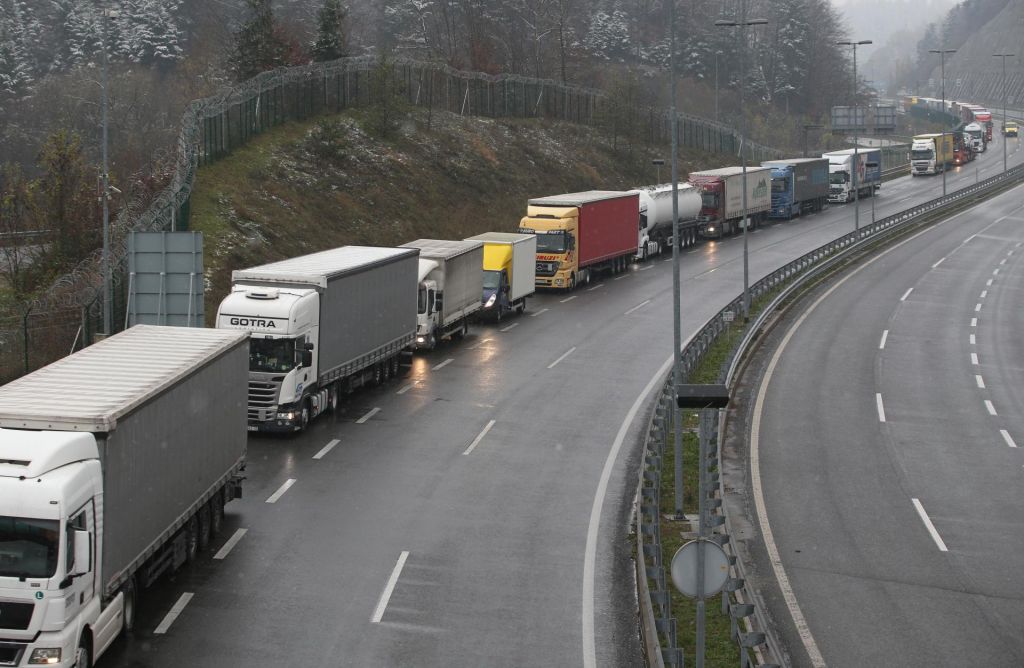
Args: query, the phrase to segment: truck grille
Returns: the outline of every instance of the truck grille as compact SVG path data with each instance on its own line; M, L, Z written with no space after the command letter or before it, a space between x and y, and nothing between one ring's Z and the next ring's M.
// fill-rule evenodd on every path
M0 642L0 666L15 666L19 665L26 646L24 644Z
M34 603L12 602L4 602L0 601L0 628L11 630L27 630L29 627L34 608Z
M557 272L558 266L558 262L536 262L536 274L540 276L552 276Z
M284 377L277 377L266 380L250 380L248 388L248 420L253 421L263 421L273 418L276 411L277 400L281 383Z

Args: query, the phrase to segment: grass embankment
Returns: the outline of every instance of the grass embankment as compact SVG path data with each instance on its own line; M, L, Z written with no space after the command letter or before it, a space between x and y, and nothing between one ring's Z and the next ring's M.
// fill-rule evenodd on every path
M529 197L595 189L620 190L657 181L652 158L667 157L667 147L636 146L616 149L599 132L583 126L539 120L498 120L414 111L390 140L382 140L367 133L359 114L344 114L281 126L255 139L225 159L200 169L192 202L191 228L204 232L208 304L215 304L229 290L230 270L348 244L392 246L419 238L459 239L486 231L515 231ZM690 170L730 164L732 157L686 150L680 152L681 179Z

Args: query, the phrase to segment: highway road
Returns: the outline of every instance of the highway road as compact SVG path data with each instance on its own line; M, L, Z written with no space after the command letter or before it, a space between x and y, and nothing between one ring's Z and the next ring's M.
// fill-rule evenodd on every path
M1024 451L1024 345L1020 304L1024 281L1024 185L910 237L811 295L778 331L779 345L764 354L770 361L759 383L750 442L752 477L764 491L755 498L762 535L778 559L774 574L790 595L771 594L774 619L806 621L806 632L787 622L784 635L797 665L860 666L1024 666L1024 577Z
M228 505L225 530L196 563L144 593L136 634L115 643L102 665L134 667L317 665L360 666L640 666L628 520L636 478L642 428L671 353L671 265L667 255L569 294L542 294L531 300L526 315L475 327L464 340L418 357L408 378L352 396L336 415L323 417L295 438L250 438L246 498ZM742 242L739 238L701 245L683 254L683 333L686 338L742 290ZM750 273L753 279L853 228L852 204L751 233ZM905 177L886 184L875 203L880 217L941 193L941 179ZM979 163L981 178L1002 168L991 150ZM974 169L950 175L950 187L975 180ZM870 203L862 203L862 220L870 220ZM1012 165L1024 157L1015 147Z

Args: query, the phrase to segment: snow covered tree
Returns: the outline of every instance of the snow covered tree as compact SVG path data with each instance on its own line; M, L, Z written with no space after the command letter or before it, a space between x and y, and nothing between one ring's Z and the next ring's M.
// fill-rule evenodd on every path
M231 65L238 81L244 81L260 73L285 64L285 46L276 32L271 0L246 0L252 16L235 35L234 53L231 58Z
M632 51L632 42L630 38L630 21L625 12L619 9L615 9L609 12L599 10L592 17L585 40L585 48L593 54L602 59L623 62L627 59Z
M0 98L9 96L17 97L23 94L32 82L32 67L23 45L16 32L17 28L14 24L13 17L0 16Z
M345 32L346 12L340 0L325 0L318 14L318 28L317 37L312 49L313 60L319 62L334 60L348 55L347 42Z

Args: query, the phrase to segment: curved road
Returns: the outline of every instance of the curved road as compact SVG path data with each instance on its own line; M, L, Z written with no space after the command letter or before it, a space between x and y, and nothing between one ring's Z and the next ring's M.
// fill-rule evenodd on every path
M465 340L419 357L408 379L352 396L335 416L319 419L304 436L288 439L250 438L246 499L229 504L225 531L196 564L144 593L135 637L118 641L102 661L106 666L421 665L535 666L540 665L640 665L628 524L645 417L671 351L671 271L667 256L569 295L545 294L532 299L525 316L474 328ZM742 241L737 238L699 246L683 255L683 333L686 338L742 290ZM853 228L850 205L751 234L751 280ZM905 177L885 184L876 202L879 217L941 193L941 180ZM981 177L1002 169L991 151L979 163ZM972 172L950 175L950 187L975 179ZM862 220L870 220L870 203L863 203Z
M761 384L762 400L754 410L762 421L750 444L763 492L762 530L766 525L793 595L772 616L803 615L807 633L787 632L799 664L933 666L1024 666L1024 577L1024 451L1024 343L1020 305L1024 287L1024 185L912 236L808 300L812 306L786 331Z

